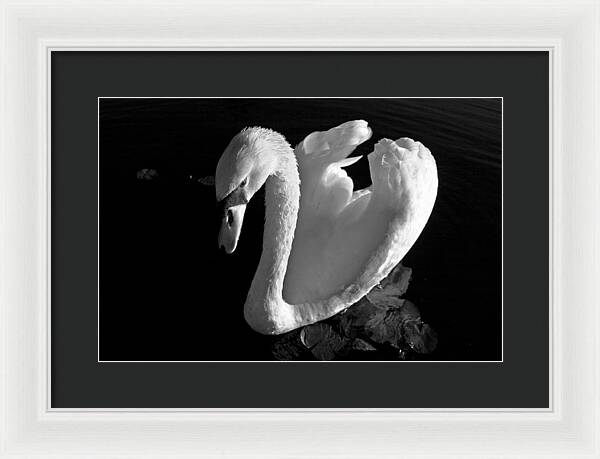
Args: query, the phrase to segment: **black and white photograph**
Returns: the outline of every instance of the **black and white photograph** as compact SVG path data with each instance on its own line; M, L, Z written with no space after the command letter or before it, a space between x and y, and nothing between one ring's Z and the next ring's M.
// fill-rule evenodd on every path
M419 362L499 362L503 360L502 150L503 102L502 97L420 98L304 98L98 97L99 230L98 358L99 362Z

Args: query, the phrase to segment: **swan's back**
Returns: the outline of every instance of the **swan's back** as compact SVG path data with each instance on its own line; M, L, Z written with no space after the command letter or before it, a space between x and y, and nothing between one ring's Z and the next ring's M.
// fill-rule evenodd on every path
M383 139L375 147L375 151L368 155L373 186L354 192L352 180L343 169L361 158L347 158L357 146L370 138L372 133L366 122L359 120L345 123L328 131L312 133L295 148L301 184L301 195L298 221L284 285L284 299L292 304L324 301L353 285L361 290L373 288L396 265L416 240L431 213L437 190L437 173L435 163L428 149L418 142L405 138L394 141Z

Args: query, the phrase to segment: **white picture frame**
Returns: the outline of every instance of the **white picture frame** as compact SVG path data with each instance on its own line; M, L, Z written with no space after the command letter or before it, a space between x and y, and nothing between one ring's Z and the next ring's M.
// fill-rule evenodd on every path
M1 72L0 123L0 457L171 457L175 455L202 457L467 457L600 457L600 286L600 188L597 183L600 176L600 2L589 0L520 1L427 0L420 2L374 1L201 1L123 1L13 0L0 3ZM552 405L550 410L316 410L50 410L48 396L49 217L49 52L54 49L89 50L232 50L547 50L550 54L550 248L551 371Z

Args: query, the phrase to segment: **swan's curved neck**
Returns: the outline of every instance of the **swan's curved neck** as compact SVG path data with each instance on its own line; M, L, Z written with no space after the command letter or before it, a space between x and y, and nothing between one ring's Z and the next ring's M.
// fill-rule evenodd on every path
M267 180L265 186L265 224L262 255L244 307L244 315L250 326L257 331L264 334L279 334L328 318L348 307L348 298L358 299L367 293L356 290L342 292L345 297L337 295L316 303L288 304L283 297L283 288L297 222L300 202L300 182L296 157L288 143L284 146L279 146L272 152L278 156L278 164L274 172Z
M275 171L267 180L265 184L265 226L263 238L263 249L260 261L250 288L245 306L245 313L246 319L253 328L263 333L275 333L277 329L285 323L294 321L292 307L283 300L282 293L289 258L292 247L298 214L300 198L300 182L295 155L291 147L285 146L272 153L278 156L278 163Z
M265 185L265 224L263 238L263 251L252 286L253 291L264 293L272 299L282 300L283 285L293 241L298 215L300 195L300 182L295 157L291 151L291 157L284 160L277 171L269 177Z

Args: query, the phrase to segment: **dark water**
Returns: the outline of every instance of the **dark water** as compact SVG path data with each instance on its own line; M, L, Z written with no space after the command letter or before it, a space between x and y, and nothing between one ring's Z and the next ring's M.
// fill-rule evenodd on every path
M437 349L422 360L497 360L501 358L501 259L501 99L102 99L100 106L100 354L101 360L271 360L271 338L259 335L247 326L242 314L244 300L260 256L265 205L259 195L249 204L237 252L228 256L217 249L217 223L213 188L198 182L199 177L212 176L221 153L233 135L246 126L259 125L280 131L294 145L312 131L326 129L351 119L366 119L374 131L373 138L359 147L353 155L368 154L378 139L408 136L425 144L436 158L439 177L438 199L426 229L402 262L413 269L413 277L405 297L417 305L424 320L436 330L439 339ZM367 160L362 160L346 169L358 188L370 185ZM136 175L142 168L157 170L152 180L139 180Z

